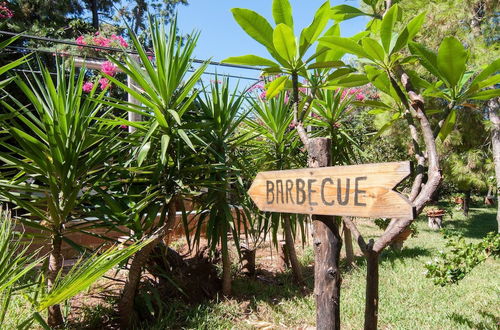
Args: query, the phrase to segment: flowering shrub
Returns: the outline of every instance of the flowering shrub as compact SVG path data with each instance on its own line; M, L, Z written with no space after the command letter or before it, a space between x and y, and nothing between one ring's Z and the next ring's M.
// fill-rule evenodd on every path
M0 19L8 19L13 17L14 15L12 11L7 7L7 3L5 2L1 2L0 5Z
M117 70L117 66L112 63L113 62L107 61L102 63L101 68L102 73L107 74L105 75L113 76L116 74ZM101 90L103 90L111 86L109 79L102 77L97 82L100 86ZM91 91L94 85L94 83L90 81L88 81L82 87L83 91L87 93Z
M462 236L454 237L444 234L448 240L446 246L450 248L450 251L446 253L442 251L439 252L439 256L425 265L426 270L426 277L433 279L434 284L442 286L456 283L462 279L475 267L486 260L489 256L498 257L500 254L500 234L491 231L480 243L467 243Z
M96 46L114 48L128 48L129 45L125 39L121 36L114 34L108 37L104 35L97 31L94 35L81 35L76 38L75 41L77 43L79 52L84 56L103 56L99 53L111 53L112 51L97 48L83 47L86 46Z

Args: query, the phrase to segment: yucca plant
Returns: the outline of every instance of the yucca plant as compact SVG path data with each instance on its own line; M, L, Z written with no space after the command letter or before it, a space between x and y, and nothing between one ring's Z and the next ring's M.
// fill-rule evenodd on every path
M258 136L252 142L255 157L260 165L260 170L281 170L288 169L302 165L305 161L301 164L300 159L300 141L294 129L293 120L293 113L291 110L291 103L287 101L286 93L280 93L278 97L267 100L256 98L252 103L252 119L247 121L248 127ZM276 245L278 241L277 234L279 227L282 227L285 235L286 250L290 262L293 275L296 281L300 284L304 283L301 266L297 258L294 241L295 228L299 226L303 226L305 217L283 213L281 214L274 213L267 215L271 218L272 236Z
M194 146L187 130L184 117L191 108L198 92L195 87L208 64L202 64L192 72L192 57L199 35L195 33L183 39L178 35L176 20L171 23L168 33L164 25L157 20L149 18L149 32L152 43L152 52L147 51L141 44L135 34L129 29L130 38L136 54L125 53L122 60L118 58L109 58L113 63L134 81L134 87L130 87L114 77L108 76L109 80L135 98L139 104L125 103L118 100L108 99L105 103L127 112L132 111L142 116L143 121L131 122L116 117L115 123L129 125L136 129L135 141L131 138L133 151L129 169L137 179L143 179L147 183L142 194L144 198L136 203L143 210L149 208L149 218L136 218L136 227L142 227L138 232L145 236L155 232L152 242L134 256L119 307L123 328L130 327L134 319L134 299L143 269L153 249L174 227L176 216L176 202L189 187L192 172L188 168L196 165ZM157 212L161 213L159 221L155 221Z
M0 67L0 75L7 73L12 69L26 62L30 55L27 55ZM19 38L19 36L15 36L15 37L10 38L0 42L0 51L2 50L9 45L14 42ZM2 89L10 83L14 78L14 76L12 76L8 78L0 81L0 88Z
M63 242L76 245L65 236L71 231L79 229L67 225L71 220L81 218L78 213L82 196L90 193L93 185L104 172L106 163L119 149L119 143L116 139L116 128L98 121L100 117L105 117L109 109L96 101L103 98L106 91L98 93L96 85L86 96L82 89L86 72L84 68L78 72L71 60L68 64L57 63L55 81L51 76L49 69L39 62L41 75L33 74L23 79L17 78L15 82L30 104L25 105L11 96L0 102L9 113L2 116L2 144L5 149L0 155L4 170L0 182L0 196L2 200L14 203L26 213L23 223L39 231L50 240L51 250L49 257L47 276L47 283L50 291L61 269L63 260L61 249ZM48 323L51 327L63 325L63 318L59 305L49 306Z
M30 246L27 242L23 243L23 234L15 231L15 222L12 220L10 211L0 206L0 268L2 271L0 273L0 327L3 328L6 313L8 311L12 295L16 293L16 286L20 280L36 266L40 261L33 256L29 251Z
M237 248L239 248L239 241L240 229L246 230L246 223L243 216L234 200L231 200L231 191L236 191L235 186L242 185L240 164L235 157L235 151L253 136L239 130L240 125L250 112L242 108L246 96L239 91L237 86L233 91L229 87L229 78L224 78L220 84L217 80L210 85L211 91L204 91L203 96L199 98L199 104L201 111L199 123L196 127L198 136L206 147L207 160L211 166L208 170L207 184L208 192L202 196L202 208L210 211L201 213L199 218L195 237L199 240L201 235L201 228L206 219L206 235L213 250L220 244L223 264L223 295L231 295L231 263L228 244L228 233L232 232Z
M316 127L312 134L315 136L329 137L332 141L331 148L331 165L348 165L356 163L360 152L359 143L356 139L354 130L350 126L350 119L354 118L356 107L356 95L352 93L347 89L340 88L332 91L323 90L318 91L317 98L313 104L312 109L312 115L309 122L312 127Z
M117 244L110 247L103 251L98 251L90 255L82 256L68 271L63 277L61 272L57 276L51 289L47 291L43 281L40 282L36 292L33 295L33 307L35 311L30 319L25 321L24 324L29 324L32 319L36 321L45 329L50 329L50 327L43 319L39 313L51 306L58 305L70 299L80 293L86 290L106 273L120 263L124 262L132 255L151 242L150 238L125 246Z

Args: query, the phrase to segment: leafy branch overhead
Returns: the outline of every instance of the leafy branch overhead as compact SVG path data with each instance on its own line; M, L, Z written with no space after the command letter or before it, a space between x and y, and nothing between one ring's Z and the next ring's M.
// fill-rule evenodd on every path
M247 9L237 8L231 10L236 21L247 34L266 48L272 59L265 58L254 55L246 55L226 58L223 62L228 63L263 67L264 74L271 75L287 74L272 81L266 86L268 98L272 98L285 89L290 88L293 84L294 76L308 77L307 70L314 70L316 74L323 76L325 79L319 81L318 87L323 86L342 86L351 87L365 84L367 80L359 75L353 75L350 67L340 60L346 51L331 50L319 44L312 53L308 52L321 36L340 36L340 30L337 24L324 31L332 15L329 1L325 2L316 12L310 25L301 30L300 36L294 35L294 26L291 6L288 0L274 0L272 7L274 22L277 25L273 28L267 20L256 12ZM330 72L331 69L337 69L335 74Z
M359 61L364 64L364 71L369 81L376 87L396 100L402 101L405 96L398 93L394 73L402 68L407 72L415 86L422 91L422 96L444 99L448 106L438 135L443 141L455 125L457 107L469 100L486 100L500 96L500 89L490 89L500 82L500 77L497 73L500 69L500 59L496 60L481 71L475 72L468 69L469 51L465 49L461 42L454 37L447 37L443 39L436 54L423 45L413 40L422 26L427 13L423 12L410 20L402 29L398 26L402 20L402 11L398 5L393 5L379 22L371 25L366 36L358 40L336 36L326 36L319 39L319 43L332 50L340 49L350 54L357 56ZM428 81L418 76L412 69L416 60L432 75L433 81ZM337 13L344 13L344 19L356 17L350 14L352 10L346 7L338 6L333 10ZM410 54L401 51L408 47Z

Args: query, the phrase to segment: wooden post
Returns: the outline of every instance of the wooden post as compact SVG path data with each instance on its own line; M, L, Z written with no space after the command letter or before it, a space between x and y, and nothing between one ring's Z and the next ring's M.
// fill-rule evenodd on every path
M346 255L346 262L349 267L353 265L354 260L354 256L352 239L352 235L350 229L346 226L344 224L343 228L344 236L344 243Z
M379 254L371 249L366 253L367 267L367 279L366 294L365 317L364 330L377 330L378 314L379 290L378 291L379 281Z
M316 299L316 326L317 330L328 329L340 330L340 289L341 281L339 265L340 253L342 241L339 231L339 227L333 216L317 215L313 215L313 240L315 255L314 280L315 278L314 291ZM329 166L331 140L327 138L315 138L310 140L308 148L309 158L308 163L309 167L324 167Z

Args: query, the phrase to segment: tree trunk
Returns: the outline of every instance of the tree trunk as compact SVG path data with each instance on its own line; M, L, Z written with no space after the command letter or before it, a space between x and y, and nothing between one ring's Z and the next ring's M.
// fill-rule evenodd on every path
M289 253L288 255L286 241L284 240L280 240L278 250L279 248L278 254L279 252L279 269L283 272L290 268Z
M135 298L142 274L142 271L148 260L151 253L164 237L169 234L175 224L176 214L175 198L173 196L167 205L168 211L166 223L151 236L152 241L135 254L132 260L125 285L118 306L120 318L120 329L128 329L132 328L135 321L135 317L134 302Z
M346 255L346 262L348 266L352 266L354 261L354 256L352 239L352 235L350 229L346 226L344 224L343 228L344 234L344 243Z
M242 270L246 270L246 274L251 277L255 276L256 266L256 249L245 245L240 247L242 256L241 258L242 266Z
M367 268L366 300L365 309L365 315L364 330L377 330L378 314L379 290L379 254L371 250L366 252Z
M97 0L90 0L90 7L92 15L92 25L97 31L99 28L99 20Z
M496 190L497 194L500 186L500 115L499 111L500 107L500 98L495 98L488 101L487 106L489 117L492 124L492 143L493 159L495 167L495 172L497 189ZM497 218L498 232L500 232L500 203L497 199L498 209L497 214Z
M48 285L48 289L50 293L55 284L56 279L62 268L63 258L61 253L61 249L62 239L60 234L53 234L52 239L52 250L49 256L49 263L47 275ZM52 328L62 328L64 325L64 321L59 303L58 305L53 305L48 308L48 317L47 324Z
M470 204L471 200L471 190L467 190L465 193L465 195L463 201L463 213L465 217L468 217L469 213Z
M295 280L298 285L304 285L304 280L300 263L297 257L290 221L290 214L283 214L285 239L286 250L291 267L293 275Z
M228 245L227 243L227 239L222 239L221 249L223 269L222 280L222 291L224 296L230 296L231 294L232 289L231 266L231 259L229 253Z
M313 215L314 237L315 262L314 271L314 279L315 277L314 289L316 300L317 320L316 325L317 329L340 329L340 293L341 279L339 265L340 253L342 245L342 240L339 231L339 225L333 216ZM307 148L308 152L308 163L309 167L313 168L329 166L330 160L331 140L327 138L315 138L309 140Z

